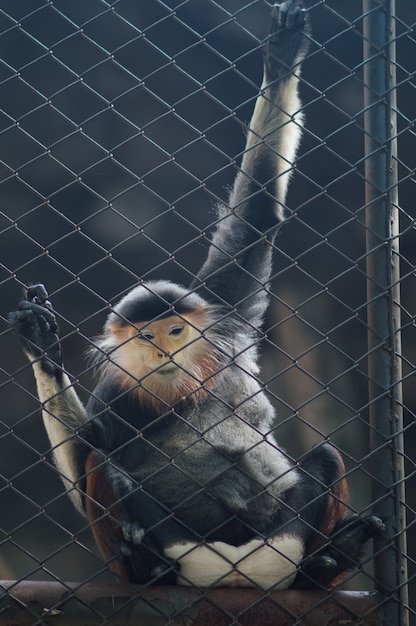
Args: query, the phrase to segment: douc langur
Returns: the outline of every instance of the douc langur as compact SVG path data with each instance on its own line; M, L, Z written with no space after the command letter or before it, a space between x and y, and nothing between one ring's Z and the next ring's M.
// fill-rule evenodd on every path
M45 423L57 467L74 504L88 519L99 550L113 572L127 581L208 586L258 586L264 589L335 586L345 572L358 565L369 538L383 529L383 522L375 516L346 518L347 489L342 458L330 444L316 445L297 466L278 445L272 431L276 414L258 379L258 341L268 303L267 286L271 273L273 244L283 216L287 188L302 129L301 103L298 94L299 67L307 52L310 29L308 16L300 0L290 0L273 8L271 32L264 45L264 77L248 131L246 149L226 206L220 208L217 229L212 238L206 260L189 290L165 280L138 283L111 311L101 336L94 342L98 382L85 409L63 367L56 320L44 286L33 285L11 320L33 368Z

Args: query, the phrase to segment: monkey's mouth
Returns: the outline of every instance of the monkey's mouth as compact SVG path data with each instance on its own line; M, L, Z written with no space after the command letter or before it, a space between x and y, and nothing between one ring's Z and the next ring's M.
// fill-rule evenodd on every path
M155 373L164 377L173 377L177 376L180 372L181 371L179 367L173 362L170 362L160 367Z

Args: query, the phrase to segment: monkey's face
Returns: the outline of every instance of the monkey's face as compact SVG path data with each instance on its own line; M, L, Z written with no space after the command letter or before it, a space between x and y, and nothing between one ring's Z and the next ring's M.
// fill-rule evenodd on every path
M117 376L121 385L134 389L139 393L147 390L167 403L199 391L204 387L206 379L212 376L218 364L212 343L203 336L203 330L207 324L203 307L194 311L180 315L171 315L155 321L121 325L111 324L107 327L112 337L110 359L117 369Z
M175 378L186 368L187 362L192 353L195 343L201 336L200 331L185 318L174 315L153 322L132 326L126 328L129 341L125 346L130 356L129 361L137 372L137 366L144 376L153 373L166 379Z

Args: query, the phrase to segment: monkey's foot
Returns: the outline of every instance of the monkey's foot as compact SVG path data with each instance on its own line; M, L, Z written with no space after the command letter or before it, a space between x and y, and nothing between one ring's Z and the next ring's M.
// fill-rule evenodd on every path
M49 375L56 375L62 365L62 354L58 334L58 328L55 315L48 299L48 295L44 286L40 284L31 287L27 290L26 299L20 302L18 311L9 314L9 320L21 343L26 354L32 359L38 359L44 371Z
M385 530L384 522L378 517L373 515L364 518L357 516L350 517L337 524L330 537L330 541L317 552L304 560L294 584L294 588L324 588L333 587L342 582L347 573L357 568L361 564L368 541Z
M134 570L135 554L136 549L144 544L145 531L138 522L125 521L122 525L123 540L120 547L121 551L131 562ZM162 556L157 552L155 547L148 545L146 547L151 550L153 554L159 558L159 562L151 568L150 575L154 582L161 584L175 584L180 568L176 561L167 557Z
M124 540L121 545L121 550L124 555L128 557L132 556L134 548L141 544L145 536L145 532L143 528L136 522L127 522L127 521L122 524L122 532Z

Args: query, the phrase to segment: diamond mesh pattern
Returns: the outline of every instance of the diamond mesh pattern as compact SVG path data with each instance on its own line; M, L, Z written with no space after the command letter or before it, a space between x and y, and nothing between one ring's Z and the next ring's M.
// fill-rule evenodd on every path
M14 308L26 284L45 282L59 317L66 366L82 398L86 401L93 386L92 370L83 352L100 329L111 306L140 279L166 278L188 285L201 265L216 218L213 206L226 199L244 147L244 131L252 111L261 76L261 43L267 28L269 6L261 0L184 1L91 0L85 3L60 0L3 0L0 4L0 230L1 332L0 396L3 408L0 418L0 579L105 582L113 580L97 553L85 521L74 511L51 461L49 445L41 423L33 376L9 329L8 312ZM351 495L350 512L369 513L374 505L374 484L394 494L397 485L381 484L373 468L369 434L367 281L373 281L366 264L365 137L363 10L361 3L308 1L313 23L313 43L302 73L301 90L307 125L288 196L289 218L276 242L270 305L262 349L262 378L279 413L274 433L293 459L299 459L313 445L328 438L343 454ZM397 155L401 301L394 304L401 312L402 353L396 356L401 361L404 426L385 443L387 449L401 433L405 438L404 459L408 540L407 562L411 586L415 584L415 462L414 458L416 398L414 380L416 291L414 287L415 250L414 177L416 141L414 127L414 74L416 9L412 3L398 3L394 17L396 32ZM373 589L378 583L370 554L362 572L348 584L351 589ZM390 551L392 568L395 562L395 538L380 551ZM416 625L415 608L404 606ZM230 624L240 623L230 614Z

